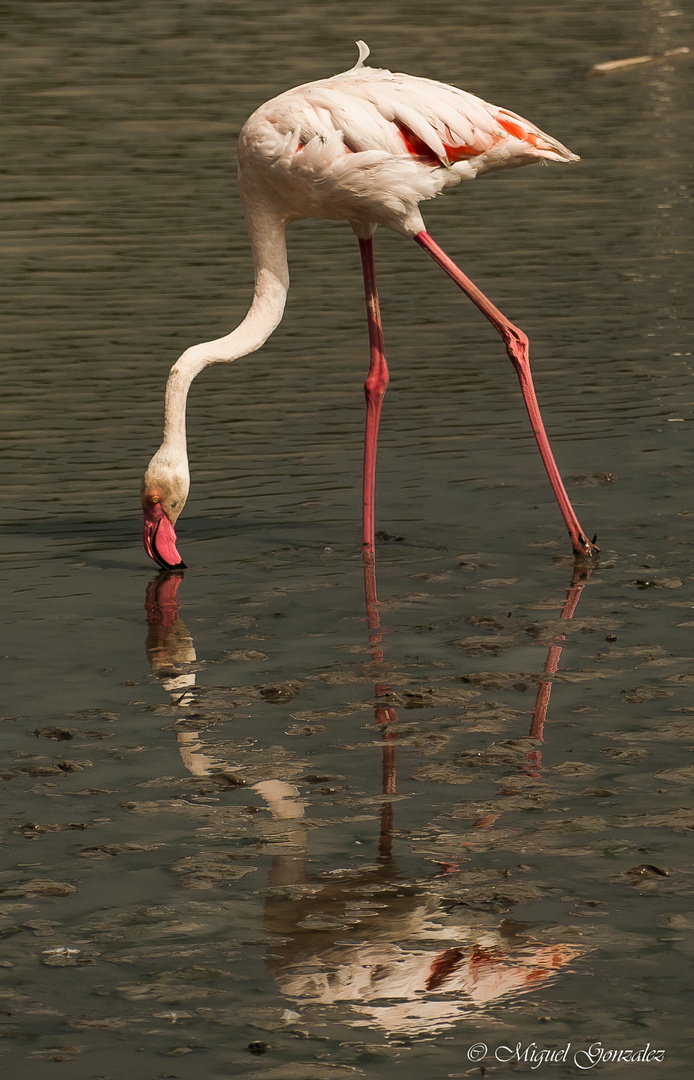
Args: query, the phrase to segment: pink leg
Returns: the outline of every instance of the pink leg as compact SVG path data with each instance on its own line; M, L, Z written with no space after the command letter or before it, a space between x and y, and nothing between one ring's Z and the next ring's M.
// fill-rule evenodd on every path
M364 388L366 401L366 419L364 453L362 537L364 555L372 559L375 551L374 530L374 511L375 473L378 429L383 398L389 381L388 369L385 356L378 298L376 287L372 237L359 240L366 300L370 349L370 365Z
M542 460L570 536L574 551L578 554L591 556L600 550L587 537L579 523L564 486L553 456L541 416L531 376L528 352L529 338L503 315L432 239L424 229L413 238L451 278L478 308L499 333L505 343L507 354L516 371L526 407Z

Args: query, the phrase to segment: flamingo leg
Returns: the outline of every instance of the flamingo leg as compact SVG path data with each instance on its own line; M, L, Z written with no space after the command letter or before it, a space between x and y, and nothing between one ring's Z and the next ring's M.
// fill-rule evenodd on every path
M572 543L574 551L578 554L591 556L600 550L588 539L578 520L564 486L551 449L539 408L530 370L529 357L529 342L525 333L511 323L488 299L484 294L459 268L424 229L415 235L414 239L461 289L495 328L504 341L507 354L517 374L522 394L540 454Z
M362 531L363 551L365 558L373 559L375 551L374 523L375 475L378 430L382 404L389 379L389 374L384 349L379 303L375 280L375 271L373 249L373 239L369 237L359 239L366 302L370 351L369 371L364 386L366 409L363 478Z

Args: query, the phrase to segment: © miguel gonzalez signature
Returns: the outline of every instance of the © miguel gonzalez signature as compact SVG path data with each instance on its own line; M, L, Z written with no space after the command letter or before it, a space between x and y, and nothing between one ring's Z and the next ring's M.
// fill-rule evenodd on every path
M530 1063L534 1069L543 1064L555 1064L571 1062L578 1068L585 1071L591 1069L600 1064L621 1062L628 1063L662 1063L665 1057L665 1049L652 1049L650 1042L640 1048L624 1048L620 1049L604 1047L601 1041L596 1041L587 1048L575 1049L571 1057L572 1042L568 1042L564 1047L549 1049L541 1049L534 1042L525 1046L520 1041L513 1047L499 1045L492 1054L496 1060L503 1063L514 1061ZM468 1049L468 1059L476 1061L481 1060L490 1053L485 1043L476 1043Z

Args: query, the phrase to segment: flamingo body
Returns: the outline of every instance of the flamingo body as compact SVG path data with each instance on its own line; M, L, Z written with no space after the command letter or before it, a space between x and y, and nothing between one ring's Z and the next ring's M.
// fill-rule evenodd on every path
M287 222L305 218L346 219L369 236L378 224L412 237L424 227L417 204L487 171L517 167L542 160L576 161L578 156L525 119L455 87L422 78L359 66L348 72L291 89L263 105L248 119L241 132L238 151L242 183L248 178L280 206Z
M359 239L365 285L371 363L365 387L367 409L363 485L363 544L366 557L373 557L375 456L380 410L388 379L375 280L372 236L379 224L417 241L468 296L500 333L517 374L540 453L576 552L587 556L597 550L584 534L569 501L547 441L529 371L527 338L500 313L433 241L425 230L418 204L482 173L544 161L574 162L578 156L524 118L459 89L438 82L363 66L369 49L359 41L359 63L350 71L289 90L259 107L242 127L238 149L240 188L255 268L254 301L242 323L228 335L187 349L171 369L165 395L164 439L147 468L142 487L145 550L164 570L182 566L173 527L187 498L189 483L185 421L186 400L192 380L209 364L233 361L258 349L281 321L289 282L285 238L287 225L302 218L347 219Z

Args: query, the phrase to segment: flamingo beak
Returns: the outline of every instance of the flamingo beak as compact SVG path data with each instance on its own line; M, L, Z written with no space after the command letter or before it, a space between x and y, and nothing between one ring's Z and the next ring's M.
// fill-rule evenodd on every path
M176 533L163 508L160 503L148 506L144 509L143 540L146 553L165 570L185 569L186 565L182 560L176 546Z

